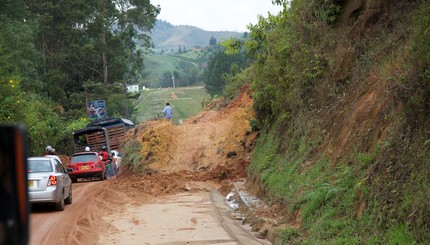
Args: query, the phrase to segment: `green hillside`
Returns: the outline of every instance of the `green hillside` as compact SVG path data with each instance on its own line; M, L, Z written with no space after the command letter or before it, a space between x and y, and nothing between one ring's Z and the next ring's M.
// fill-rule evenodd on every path
M142 92L143 99L137 106L137 121L143 121L156 118L163 118L163 110L166 102L169 101L173 109L173 118L172 120L174 124L178 124L189 117L196 114L202 110L202 106L201 102L203 97L208 96L203 87L188 87L182 88L149 89Z
M239 32L219 31L206 31L202 29L192 26L185 25L175 26L165 21L157 20L155 27L151 33L151 37L153 41L156 48L170 49L177 50L178 46L184 46L188 49L195 47L205 47L209 45L209 41L212 36L219 41L232 37L239 38L244 34Z
M149 54L145 56L144 63L144 82L147 87L158 87L157 84L158 84L162 74L166 72L171 72L176 70L178 60L171 56L165 55Z
M208 61L214 52L220 50L219 46L209 47L195 49L191 49L185 52L180 53L174 52L166 53L154 52L145 56L144 63L143 77L141 81L142 84L149 88L167 87L172 86L170 81L166 87L166 79L166 75L170 77L173 72L177 73L179 81L177 85L182 86L193 86L203 84L203 80L202 76L205 68L207 65Z
M251 82L254 93L254 106L260 134L248 171L248 185L268 201L280 208L272 214L278 217L274 231L285 244L430 244L430 33L430 1L386 1L382 0L316 1L295 0L282 2L289 8L277 16L262 20L251 28L250 39L246 44L255 61L245 74ZM252 224L265 223L260 218Z

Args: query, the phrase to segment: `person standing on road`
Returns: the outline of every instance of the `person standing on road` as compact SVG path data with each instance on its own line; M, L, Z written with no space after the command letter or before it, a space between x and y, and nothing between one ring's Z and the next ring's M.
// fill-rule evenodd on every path
M173 113L172 107L171 107L169 102L167 102L165 107L163 111L164 115L164 119L165 118L169 121L171 120Z

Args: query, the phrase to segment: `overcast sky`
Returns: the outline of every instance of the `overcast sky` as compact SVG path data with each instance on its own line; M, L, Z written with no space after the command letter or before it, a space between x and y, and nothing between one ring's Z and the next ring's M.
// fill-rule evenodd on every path
M195 26L208 31L238 31L243 32L248 31L246 27L249 23L256 24L258 19L256 15L261 15L267 18L267 12L271 12L272 14L276 14L281 10L281 6L273 6L271 0L151 0L152 5L160 5L161 11L157 18L168 22L174 25L188 25Z

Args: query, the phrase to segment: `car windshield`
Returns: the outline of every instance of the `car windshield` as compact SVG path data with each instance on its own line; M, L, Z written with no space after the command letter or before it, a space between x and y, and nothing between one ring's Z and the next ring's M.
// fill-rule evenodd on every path
M84 162L92 162L97 161L97 157L96 154L84 154L80 155L72 156L71 163Z
M38 173L39 172L53 172L52 164L51 164L50 160L29 160L28 163L28 172Z

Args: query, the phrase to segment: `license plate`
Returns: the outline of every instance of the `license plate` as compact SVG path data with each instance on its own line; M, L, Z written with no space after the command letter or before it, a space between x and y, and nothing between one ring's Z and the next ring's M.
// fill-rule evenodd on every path
M89 166L81 166L81 170L88 170L89 168Z
M28 182L28 187L34 187L35 185L34 181L30 180Z

